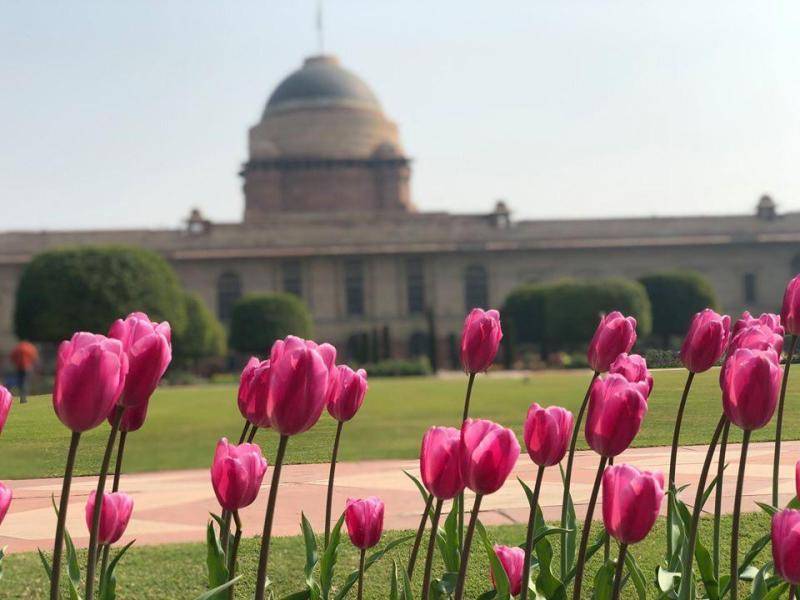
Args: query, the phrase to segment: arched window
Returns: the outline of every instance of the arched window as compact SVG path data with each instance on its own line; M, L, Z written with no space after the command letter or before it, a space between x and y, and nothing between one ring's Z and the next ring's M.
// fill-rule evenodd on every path
M476 307L485 308L488 304L488 280L486 268L481 265L469 265L465 272L465 307L467 312Z
M420 331L416 331L409 337L409 353L410 357L414 358L428 355L430 349L429 338L427 333Z
M240 277L237 273L228 271L220 275L217 284L217 310L219 319L223 322L229 322L234 304L239 300L242 294Z

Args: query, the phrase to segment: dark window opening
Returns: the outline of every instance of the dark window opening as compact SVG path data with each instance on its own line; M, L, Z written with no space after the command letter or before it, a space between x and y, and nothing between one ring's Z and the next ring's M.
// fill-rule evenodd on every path
M467 311L477 307L486 308L488 304L488 280L486 268L480 265L471 265L467 267L465 274L465 307Z
M359 260L353 259L345 261L345 285L346 307L347 314L353 316L364 315L364 273L363 262Z
M424 312L425 306L424 272L422 258L412 258L407 260L406 265L407 292L408 310L410 314L419 314Z

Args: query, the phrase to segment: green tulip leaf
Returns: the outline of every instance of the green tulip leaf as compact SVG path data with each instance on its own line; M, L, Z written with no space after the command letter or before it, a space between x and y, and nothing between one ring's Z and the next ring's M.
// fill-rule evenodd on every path
M208 570L208 586L209 590L216 588L228 581L228 571L224 552L223 552L220 540L217 534L212 520L208 522L206 539L207 553L206 561ZM209 596L215 600L224 600L224 596L221 594Z
M629 550L625 557L625 566L629 574L629 579L634 587L639 600L647 600L647 581L634 555Z
M132 540L117 552L108 565L105 572L100 574L100 584L98 592L100 600L115 600L116 596L116 584L115 569L121 559L128 550L136 541Z
M768 562L757 573L753 580L750 600L763 600L769 590L768 580L773 568L773 562Z
M575 558L577 550L577 519L571 494L568 493L566 505L562 508L566 513L565 525L569 532L565 534L565 546L564 550L567 559L566 563L568 571L575 565ZM562 466L559 464L562 481L562 485L565 485L565 473ZM565 577L566 582L570 580L570 578Z
M611 600L613 593L613 586L615 571L615 562L610 560L605 562L595 575L594 582L593 600Z
M344 514L342 514L336 523L331 532L328 546L323 553L320 563L320 577L321 597L325 600L329 599L332 583L334 570L338 556L338 547L341 541L341 529L344 522Z
M403 470L403 472L408 478L412 480L419 491L425 505L427 505L429 498L429 494L427 490L418 478L407 471ZM432 518L434 513L432 506L429 510L429 518Z
M369 556L365 562L364 569L365 573L372 565L383 557L387 553L399 545L415 538L414 533L395 540L386 545L385 547ZM334 597L335 600L342 600L346 597L348 592L357 581L359 576L359 572L357 569L349 574L338 593Z
M48 576L48 579L52 579L52 568L50 564L49 560L41 549L37 548L38 555L41 563Z
M476 523L476 529L486 551L490 566L491 571L494 576L496 595L497 600L510 600L510 583L506 572L495 552L482 523L478 520Z
M214 600L219 597L220 594L225 591L230 587L234 585L241 579L241 575L240 575L225 583L219 586L209 590L194 599L195 600Z
M398 579L397 572L398 568L396 560L392 559L392 567L390 570L390 583L389 600L400 600L399 594Z
M753 580L753 572L750 568L752 563L761 552L771 541L771 534L767 533L756 541L747 552L741 562L738 573L739 579L744 579L747 581ZM721 598L725 596L729 590L731 583L729 576L726 580L724 585L721 576L720 585L722 590L720 594Z
M69 533L65 528L64 532L68 575L69 591L71 600L80 600L79 590L81 586L81 574L76 549Z

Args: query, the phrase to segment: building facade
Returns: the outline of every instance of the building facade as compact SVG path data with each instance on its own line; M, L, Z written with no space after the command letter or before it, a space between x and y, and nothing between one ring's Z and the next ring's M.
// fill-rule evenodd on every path
M763 196L752 214L739 216L515 221L503 201L486 214L458 214L417 211L410 197L411 162L403 150L397 125L385 115L378 100L366 84L328 55L310 58L275 89L260 120L249 132L249 160L243 165L244 215L240 223L211 223L195 209L182 229L144 230L9 232L0 234L0 348L13 344L13 306L17 282L23 266L37 253L50 248L86 244L128 244L150 248L166 256L187 288L199 294L224 323L237 299L248 293L286 291L301 296L313 313L317 339L334 342L345 357L366 344L380 344L382 351L400 357L428 352L431 314L440 358L446 365L456 354L455 344L466 311L473 306L500 306L511 289L522 283L563 278L637 277L666 268L695 269L710 280L727 312L776 310L787 278L800 271L800 213L778 214L772 199Z

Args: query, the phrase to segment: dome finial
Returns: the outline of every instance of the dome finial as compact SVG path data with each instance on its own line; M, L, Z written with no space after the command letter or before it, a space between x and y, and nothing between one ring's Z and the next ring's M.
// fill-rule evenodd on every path
M318 0L317 4L316 21L317 36L318 46L318 54L323 56L324 52L324 33L323 10L323 0Z

